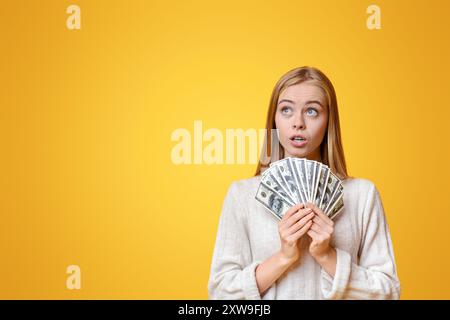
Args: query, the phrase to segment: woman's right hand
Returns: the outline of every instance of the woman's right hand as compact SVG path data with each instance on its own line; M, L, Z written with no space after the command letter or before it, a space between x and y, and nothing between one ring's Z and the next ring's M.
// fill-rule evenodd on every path
M300 253L299 239L308 231L312 224L312 220L315 215L311 208L305 208L305 204L301 203L290 208L279 223L279 232L281 243L281 256L287 261L292 263L299 259Z

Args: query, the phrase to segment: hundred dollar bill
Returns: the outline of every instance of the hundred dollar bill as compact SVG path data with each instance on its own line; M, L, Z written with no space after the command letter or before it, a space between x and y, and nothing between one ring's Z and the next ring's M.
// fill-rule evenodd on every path
M330 218L331 219L333 220L342 210L344 206L343 197L343 195L341 195L341 196L335 203L335 204L330 210L329 214L328 214Z
M316 204L319 204L322 196L325 191L326 185L329 175L329 169L326 165L322 164L321 165L319 172L319 177L318 181L316 194L313 202Z
M328 166L320 162L303 158L298 158L289 157L270 163L269 167L262 171L260 184L264 186L267 195L268 191L289 206L299 203L312 202L325 212L330 217L337 215L343 207L343 186L342 182L331 170ZM275 200L275 207L279 203Z
M308 194L306 186L306 175L304 169L305 171L305 164L304 166L305 159L301 158L302 159L294 159L295 169L296 167L297 178L300 183L301 191L300 191L303 195L305 202L309 201L308 200Z
M294 179L296 186L297 197L299 198L301 203L306 203L307 201L306 195L303 191L302 184L300 181L300 177L298 173L296 164L295 161L300 159L292 158L288 158L288 162L287 162Z
M270 173L263 176L262 176L261 180L261 184L263 184L268 188L275 192L276 193L287 202L292 205L294 205L293 201L280 185L279 185L274 176Z
M276 193L268 188L264 184L260 184L256 194L255 199L265 206L264 207L268 209L277 219L281 220L284 215L289 209L292 206L285 201Z
M290 186L287 184L283 178L282 174L277 165L272 166L270 175L280 188L285 192L292 203L296 203L296 199L289 191Z
M293 174L290 169L288 163L289 160L290 159L286 158L279 161L275 164L279 173L279 175L283 181L290 196L294 201L295 199L295 203L299 203L302 201L301 200L297 192L297 186L295 182Z
M340 181L330 170L329 172L329 176L327 180L325 188L325 192L322 195L322 196L321 200L319 204L319 208L323 210L327 207L329 203L332 199L332 197L334 194L339 185L339 181Z
M313 171L314 173L313 178L312 191L311 198L311 202L315 202L314 201L316 197L318 183L320 178L321 170L321 163L317 161L313 161L313 165L314 169Z
M336 203L340 196L342 196L343 191L343 187L341 181L339 181L338 185L335 191L326 207L325 206L324 212L329 212L330 208Z
M305 170L306 180L306 184L308 196L308 201L312 202L312 189L313 183L314 169L313 162L311 161L306 160L305 162L304 160Z

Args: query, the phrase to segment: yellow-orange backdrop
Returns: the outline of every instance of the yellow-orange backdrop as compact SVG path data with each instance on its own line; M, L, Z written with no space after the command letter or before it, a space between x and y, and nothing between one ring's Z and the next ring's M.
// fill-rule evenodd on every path
M338 95L345 152L350 175L372 180L380 190L393 239L403 298L450 298L450 259L448 255L448 234L450 206L448 199L449 163L449 44L449 1L374 1L381 9L381 30L368 30L366 9L373 1L100 1L2 1L0 26L2 43L0 111L1 149L0 298L75 299L82 298L207 299L207 280L222 201L229 184L234 180L251 177L255 165L174 165L171 161L171 133L179 127L193 131L193 120L202 120L204 128L263 128L271 90L280 76L294 67L310 65L320 68L332 79ZM66 267L72 263L81 267L82 290L67 290L66 285ZM66 9L71 3L81 7L81 30L68 30Z

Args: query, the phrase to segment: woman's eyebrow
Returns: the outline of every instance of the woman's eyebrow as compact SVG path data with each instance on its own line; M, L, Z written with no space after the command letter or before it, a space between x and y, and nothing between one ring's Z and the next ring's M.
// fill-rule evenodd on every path
M316 103L318 104L322 107L323 107L322 103L320 101L316 100L309 100L304 103L306 104ZM283 102L288 102L294 104L294 101L286 99L283 99L279 101L278 104L281 104Z
M279 101L278 104L281 104L283 102L295 103L291 100L285 99L283 99Z

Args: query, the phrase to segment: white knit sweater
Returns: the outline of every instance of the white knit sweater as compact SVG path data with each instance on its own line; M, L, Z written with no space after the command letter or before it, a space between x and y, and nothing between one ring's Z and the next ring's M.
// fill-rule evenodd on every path
M255 200L255 195L262 176L233 182L229 188L223 204L211 267L208 287L209 299L400 299L400 285L397 274L391 239L381 199L378 190L372 182L366 179L354 178L343 180L344 209L335 220L334 233L330 242L337 252L337 261L336 272L333 279L312 257L307 250L311 239L306 234L302 243L301 258L276 281L261 298L256 284L255 271L257 265L278 251L281 245L278 230L278 220L261 204Z

